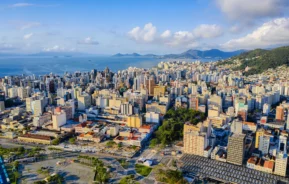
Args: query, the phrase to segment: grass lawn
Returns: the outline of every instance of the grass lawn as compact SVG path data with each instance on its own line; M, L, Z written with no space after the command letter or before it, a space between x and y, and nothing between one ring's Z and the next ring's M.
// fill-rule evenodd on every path
M136 172L141 175L145 177L149 175L152 170L152 168L141 164L136 164L135 167Z

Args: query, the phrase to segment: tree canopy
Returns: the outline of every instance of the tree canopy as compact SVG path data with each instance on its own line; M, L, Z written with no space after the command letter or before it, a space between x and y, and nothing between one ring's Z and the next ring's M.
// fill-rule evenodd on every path
M166 113L163 123L159 128L154 134L155 138L151 140L151 142L150 147L154 147L155 145L160 144L163 146L170 144L174 141L179 140L183 138L183 130L184 124L185 122L189 122L193 124L197 124L199 122L203 121L205 118L205 114L199 111L193 110L192 109L178 108L177 110L171 109Z

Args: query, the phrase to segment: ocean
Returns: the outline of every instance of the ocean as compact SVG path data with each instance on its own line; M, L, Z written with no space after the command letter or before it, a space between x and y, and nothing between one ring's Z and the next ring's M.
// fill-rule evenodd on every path
M138 57L106 57L102 56L78 57L40 57L36 56L26 57L20 56L22 57L0 57L0 77L7 76L16 75L20 75L24 74L29 75L35 74L36 75L42 75L51 73L58 74L64 74L64 72L72 72L79 71L83 72L86 71L90 71L93 69L102 70L106 67L108 67L114 72L118 72L116 71L126 69L129 67L150 68L157 65L160 61L168 61L168 60L152 58ZM206 62L211 60L203 59L202 61ZM185 60L188 61L195 61L193 60ZM184 59L180 59L181 61Z

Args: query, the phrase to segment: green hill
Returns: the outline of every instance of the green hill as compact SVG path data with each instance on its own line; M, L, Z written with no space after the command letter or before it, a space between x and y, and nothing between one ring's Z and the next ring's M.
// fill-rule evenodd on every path
M244 70L247 66L251 69L243 74L247 75L250 75L264 72L265 71L270 68L275 68L282 65L289 65L289 46L283 46L285 47L281 47L270 50L257 49L243 53L237 56L235 56L229 59L219 63L218 65L231 64L236 66L231 69L236 70Z

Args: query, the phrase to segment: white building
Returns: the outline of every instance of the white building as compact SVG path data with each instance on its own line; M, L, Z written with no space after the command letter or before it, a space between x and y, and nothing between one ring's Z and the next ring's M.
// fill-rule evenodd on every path
M264 155L268 154L269 150L270 142L270 136L268 135L263 135L265 136L260 136L259 139L259 146L258 148L262 153Z
M148 123L159 123L160 121L160 117L158 113L152 112L147 112L145 115L145 122Z
M53 129L58 130L59 128L65 124L66 124L66 114L63 110L62 111L60 107L58 107L55 109L55 113L52 116Z
M127 102L126 103L122 103L120 107L120 113L124 115L132 115L133 113L133 105Z

